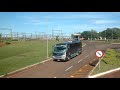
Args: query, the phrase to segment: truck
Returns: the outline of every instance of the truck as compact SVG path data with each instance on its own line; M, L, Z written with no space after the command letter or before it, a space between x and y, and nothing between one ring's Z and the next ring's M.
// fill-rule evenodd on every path
M52 51L53 60L56 61L56 60L65 61L69 60L74 57L82 53L82 42L79 40L74 40L66 42L62 43L59 43L53 46L53 53Z

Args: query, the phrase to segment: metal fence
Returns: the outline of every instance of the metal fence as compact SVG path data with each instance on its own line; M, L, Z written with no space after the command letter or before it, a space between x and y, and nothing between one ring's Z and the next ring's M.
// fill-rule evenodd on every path
M43 32L39 32L35 33L37 32L33 33L29 33L21 32L23 33L19 32L13 32L10 34L1 33L1 38L4 39L10 39L23 40L42 40L51 39L49 40L54 39L56 39L56 35L57 36L59 35L47 34ZM70 36L66 36L62 35L62 37L60 34L59 39L70 39Z

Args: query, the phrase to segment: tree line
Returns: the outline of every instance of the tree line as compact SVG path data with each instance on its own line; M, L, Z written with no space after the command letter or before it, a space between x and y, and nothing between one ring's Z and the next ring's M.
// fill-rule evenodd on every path
M106 38L107 39L120 39L120 29L118 28L107 28L107 29L100 32L98 32L95 30L88 31L84 31L81 33L80 33L82 38L89 39L99 39L101 36L103 40L104 39Z

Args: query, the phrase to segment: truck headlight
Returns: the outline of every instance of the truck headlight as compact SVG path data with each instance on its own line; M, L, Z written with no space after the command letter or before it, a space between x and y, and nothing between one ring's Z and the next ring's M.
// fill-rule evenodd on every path
M64 57L66 56L66 52L61 56L65 56Z

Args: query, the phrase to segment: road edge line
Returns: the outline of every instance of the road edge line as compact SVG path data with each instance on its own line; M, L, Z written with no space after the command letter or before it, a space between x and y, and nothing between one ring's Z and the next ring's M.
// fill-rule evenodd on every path
M86 46L86 45L85 43L82 47Z
M49 58L49 59L36 63L22 68L16 70L8 73L7 74L8 75L15 73L28 68L32 67L41 63L47 62L48 61L52 59L53 58ZM2 74L4 75L0 75L0 78L5 76L6 74Z
M95 78L106 74L120 70L120 68L115 68L117 69L114 69L104 72L94 75L87 77L90 78Z

